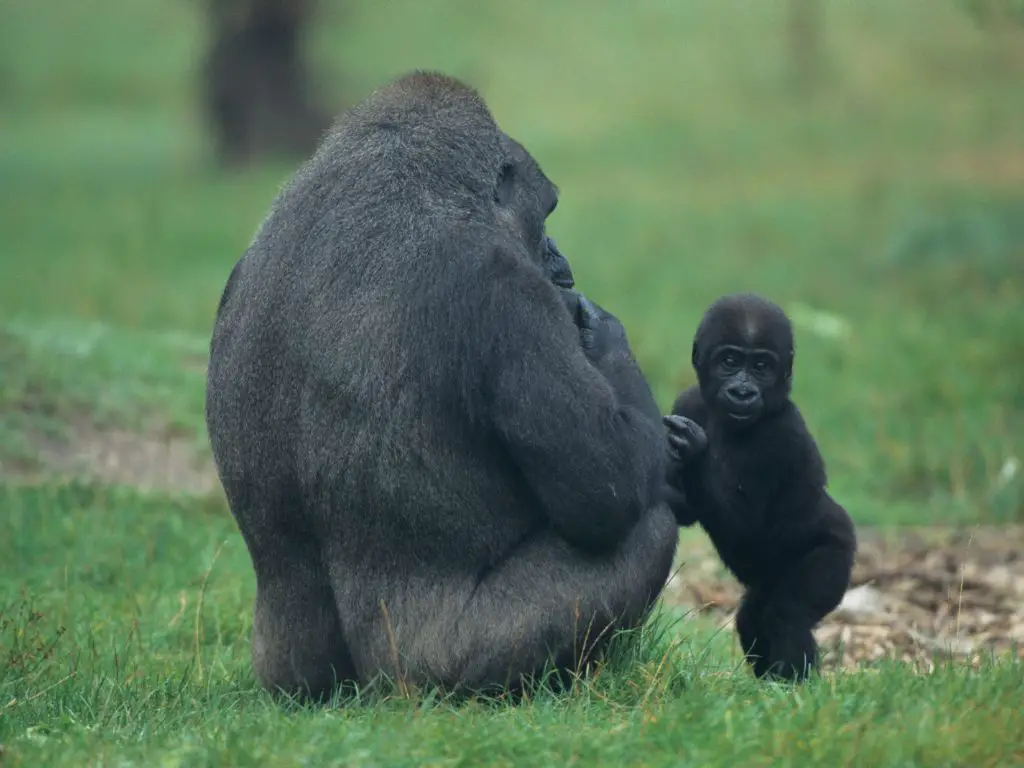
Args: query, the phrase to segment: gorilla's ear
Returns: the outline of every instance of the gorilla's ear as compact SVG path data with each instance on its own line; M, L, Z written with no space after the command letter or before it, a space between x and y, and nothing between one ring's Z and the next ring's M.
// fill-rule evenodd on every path
M699 355L698 346L696 341L693 342L691 353L691 362L694 369L697 370L698 366Z
M791 348L789 352L788 359L788 364L786 370L786 379L792 379L795 356L795 349Z
M516 179L516 166L510 159L503 162L498 174L495 190L495 201L499 206L504 207L510 206L513 199L514 190Z

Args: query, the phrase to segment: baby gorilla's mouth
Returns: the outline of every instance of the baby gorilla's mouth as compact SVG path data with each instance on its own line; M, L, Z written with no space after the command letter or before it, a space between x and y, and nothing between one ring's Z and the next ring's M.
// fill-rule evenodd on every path
M756 415L755 411L737 412L729 412L729 417L735 421L744 422L753 419Z
M755 421L760 417L763 409L759 401L745 407L738 404L730 404L731 407L724 408L725 413L729 420L738 423L745 423Z

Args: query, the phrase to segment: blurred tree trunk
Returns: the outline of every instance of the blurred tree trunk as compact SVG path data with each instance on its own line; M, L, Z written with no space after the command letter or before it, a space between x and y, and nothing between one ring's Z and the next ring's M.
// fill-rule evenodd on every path
M798 93L804 94L814 91L821 81L823 64L823 0L789 0L787 12L787 30L791 84Z
M994 29L1007 28L1014 25L1021 26L1024 22L1024 0L962 0L962 5L969 15L983 28Z
M313 0L206 0L211 42L202 71L203 101L207 120L214 137L219 160L226 165L242 165L269 155L309 155L331 120L313 102L308 73L303 60L303 41L314 12Z
M1012 71L1018 71L1024 64L1024 0L962 0L961 4L977 26L990 37L997 66L1004 67Z

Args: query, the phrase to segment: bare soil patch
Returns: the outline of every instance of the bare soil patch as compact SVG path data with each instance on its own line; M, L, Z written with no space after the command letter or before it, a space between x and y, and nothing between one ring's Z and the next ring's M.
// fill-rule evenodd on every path
M161 491L205 496L219 491L220 486L215 467L198 456L191 441L162 429L151 429L141 433L122 428L98 428L85 418L76 418L69 424L65 437L58 438L38 430L30 430L24 435L37 457L33 466L12 466L5 463L0 474L5 480L24 483L35 483L58 478L78 478L134 487L144 491Z
M938 660L955 659L973 665L994 654L1024 659L1024 526L951 529L907 529L887 536L870 530L860 532L860 546L851 586L839 608L824 620L815 633L821 645L823 668L855 668L864 663L890 659L910 663L923 670L931 669ZM693 540L682 547L683 565L666 588L665 601L717 619L732 632L735 609L743 590L723 568L707 540Z

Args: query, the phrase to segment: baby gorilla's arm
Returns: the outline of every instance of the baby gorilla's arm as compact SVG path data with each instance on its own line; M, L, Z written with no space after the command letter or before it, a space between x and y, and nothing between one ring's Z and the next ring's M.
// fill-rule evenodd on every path
M690 526L698 521L700 461L707 449L707 437L702 427L694 421L684 416L675 414L663 417L663 422L668 429L668 459L663 495L672 510L680 526Z

